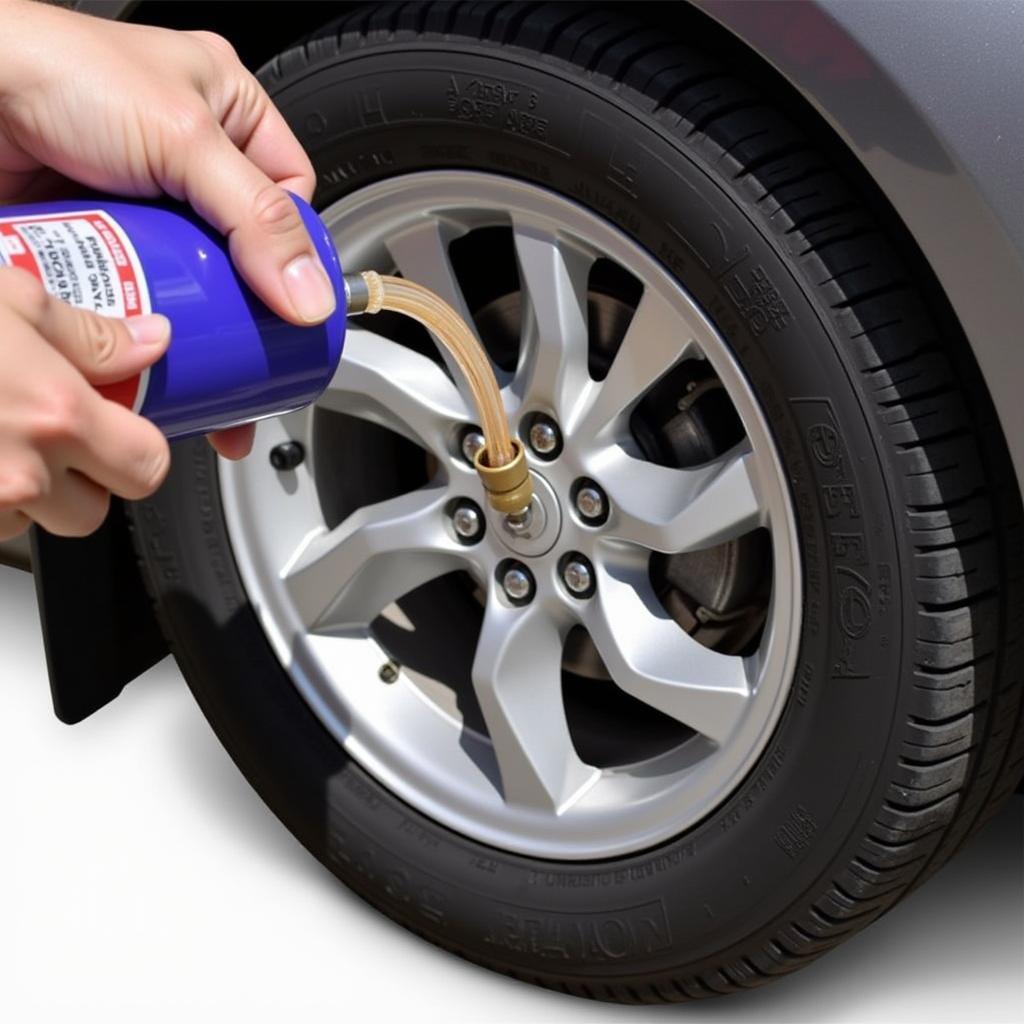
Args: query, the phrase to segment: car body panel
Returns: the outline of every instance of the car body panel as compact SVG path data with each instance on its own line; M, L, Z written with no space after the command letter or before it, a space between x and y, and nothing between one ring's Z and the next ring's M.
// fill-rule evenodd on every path
M762 56L811 102L859 159L911 233L937 277L969 341L996 407L1019 480L1024 479L1024 403L1020 398L1024 369L1024 156L1024 79L1019 58L1024 49L1024 3L985 4L940 0L924 5L910 0L852 3L836 0L761 2L745 0L696 0L699 7Z

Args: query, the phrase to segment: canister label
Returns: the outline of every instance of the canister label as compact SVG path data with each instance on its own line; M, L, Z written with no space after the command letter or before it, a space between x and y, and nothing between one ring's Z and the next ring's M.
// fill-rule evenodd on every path
M143 268L127 234L116 220L103 210L84 210L71 213L24 217L0 217L0 266L21 267L36 276L51 295L80 309L90 310L101 315L123 318L151 312L150 298ZM148 370L131 379L96 389L105 397L138 412L145 401L149 374Z

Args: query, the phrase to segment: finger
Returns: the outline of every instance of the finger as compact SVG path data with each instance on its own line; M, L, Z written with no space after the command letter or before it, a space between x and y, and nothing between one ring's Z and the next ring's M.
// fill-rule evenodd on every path
M246 424L206 435L213 448L223 457L233 460L238 460L248 455L252 448L255 432L255 424Z
M101 486L125 498L138 499L154 492L169 468L168 442L153 424L111 401L105 400L81 375L95 383L123 378L151 363L165 350L170 327L165 317L136 317L129 323L74 309L50 296L30 274L6 270L3 295L5 303L81 372L76 373L62 363L67 373L52 379L43 396L36 429L37 443L56 454L58 464L76 468ZM136 343L132 331L142 339Z
M315 172L307 154L287 123L257 79L234 58L227 79L230 84L228 88L216 88L225 78L222 71L206 83L205 94L213 112L231 141L244 155L273 181L309 201L315 188ZM217 39L215 44L219 49L225 42Z
M239 147L247 158L276 183L310 202L315 188L315 172L307 154L276 107L266 97L266 104L256 125L238 137L225 125L228 135Z
M151 495L163 481L170 466L170 453L167 440L155 425L118 404L102 399L94 391L86 402L87 408L83 416L88 427L77 432L63 447L61 453L65 461L102 487L123 498L137 500Z
M0 191L5 203L20 204L55 200L80 196L82 192L82 185L51 168L45 167L37 167L24 171L8 170L0 169Z
M191 147L182 171L185 198L201 216L228 238L232 260L245 281L270 308L291 322L302 325L322 322L335 310L336 296L295 204L287 192L250 161L218 126L206 145Z
M109 492L70 468L52 474L48 493L35 501L23 505L17 510L54 535L72 537L85 536L95 531L103 522L109 510L110 497Z
M21 506L39 500L50 491L50 472L43 458L37 451L5 447L0 453L0 539L8 539L21 533L32 523L20 510Z
M167 349L172 329L169 320L160 314L143 315L121 320L75 309L55 299L38 325L39 332L94 385L104 385L126 380L136 376L159 359Z
M0 541L9 540L22 534L31 526L31 520L22 513L16 510L5 510L0 512Z
M40 287L27 295L25 303L15 299L14 306L33 327L93 384L110 384L135 376L162 356L170 341L170 322L163 315L153 314L121 320L78 309L50 296Z

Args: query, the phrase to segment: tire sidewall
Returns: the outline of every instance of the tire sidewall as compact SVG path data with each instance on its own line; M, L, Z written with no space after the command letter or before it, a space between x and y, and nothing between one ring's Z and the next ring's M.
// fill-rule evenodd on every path
M877 808L894 756L892 728L903 703L901 553L883 462L844 338L849 326L819 295L782 231L757 204L756 188L727 182L727 165L708 139L674 137L676 116L652 111L644 97L573 75L562 65L516 51L451 40L443 47L398 43L340 56L270 88L318 171L320 208L379 178L434 168L469 168L504 174L550 188L604 216L654 255L686 287L730 345L762 404L788 478L800 541L804 597L800 650L789 700L769 745L743 784L707 819L678 838L641 854L586 864L543 861L495 850L448 831L399 801L344 755L306 708L263 637L240 582L219 507L214 459L198 442L179 446L170 484L137 515L150 564L157 549L174 584L163 588L164 613L191 686L235 759L282 819L320 859L366 898L411 927L475 959L495 961L540 975L630 973L678 969L681 951L694 968L777 928L851 850ZM242 657L224 657L224 631Z

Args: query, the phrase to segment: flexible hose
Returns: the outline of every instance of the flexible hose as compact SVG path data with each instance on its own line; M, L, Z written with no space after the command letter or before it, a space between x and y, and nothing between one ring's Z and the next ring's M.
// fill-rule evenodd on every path
M401 313L419 322L449 351L465 377L480 419L486 445L487 463L491 468L498 468L512 462L515 455L499 388L489 358L461 317L445 301L425 287L404 279L368 271L362 274L369 293L365 313L375 313L383 309Z
M433 337L450 352L468 384L480 421L485 443L475 457L474 466L483 484L492 507L521 524L528 521L533 497L533 487L521 442L512 439L499 388L487 354L461 317L441 298L424 287L404 279L368 271L356 275L344 275L344 282L348 315L373 314L385 309L406 315L426 327Z

